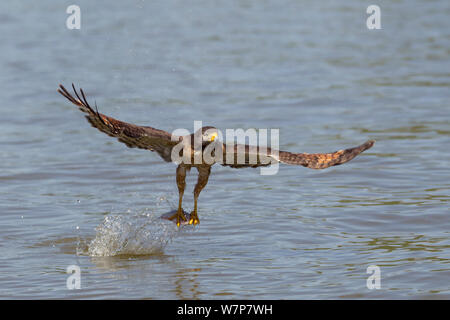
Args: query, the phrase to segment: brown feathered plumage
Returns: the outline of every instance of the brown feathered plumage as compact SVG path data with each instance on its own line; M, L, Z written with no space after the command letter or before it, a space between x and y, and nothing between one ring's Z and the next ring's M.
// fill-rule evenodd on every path
M171 162L170 158L172 149L177 143L181 141L182 137L174 137L168 132L147 126L140 126L121 121L105 115L98 112L96 104L94 110L89 104L82 89L79 94L72 83L72 87L76 98L69 93L64 86L60 85L59 92L70 101L79 107L81 111L87 113L86 117L92 126L124 143L129 147L133 148L135 147L155 151L166 161ZM316 153L312 154L304 153L293 153L285 151L280 151L276 152L269 147L264 150L259 147L235 144L229 148L223 143L223 160L222 165L237 168L266 166L271 164L274 161L292 165L299 165L314 169L322 169L348 162L362 152L372 147L375 141L370 140L358 146L330 153ZM232 158L228 156L230 150L234 153ZM240 162L241 158L245 161Z
M223 145L223 161L222 165L235 168L254 167L267 166L274 162L279 162L292 165L299 165L314 169L322 169L342 164L349 161L362 152L372 147L376 141L373 140L369 140L359 146L330 153L317 153L313 154L305 153L293 153L285 151L278 151L268 148L265 150L257 147L246 145L233 145L228 150L227 145ZM241 149L245 155L240 158L245 160L243 161L239 161L239 154L242 154ZM226 157L230 154L234 155L234 157Z
M166 161L171 162L171 152L173 147L180 141L180 137L174 137L172 140L172 135L165 131L146 126L140 126L121 121L105 115L98 112L97 106L95 104L95 111L89 104L82 89L79 94L72 83L72 87L76 98L71 95L64 86L60 85L58 91L61 94L74 104L78 106L80 110L86 113L86 118L92 126L109 135L110 136L118 138L119 141L125 143L128 147L145 149L155 151Z

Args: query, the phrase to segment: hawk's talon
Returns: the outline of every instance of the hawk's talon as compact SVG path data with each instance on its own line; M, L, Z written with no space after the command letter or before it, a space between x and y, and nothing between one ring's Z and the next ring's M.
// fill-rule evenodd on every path
M181 220L185 222L187 221L187 219L185 215L183 209L179 210L172 216L167 219L172 220L176 219L177 228L178 226L179 228L181 224Z
M190 224L196 225L200 223L199 219L197 215L197 212L196 211L192 211L190 215L190 217L189 224L192 225Z

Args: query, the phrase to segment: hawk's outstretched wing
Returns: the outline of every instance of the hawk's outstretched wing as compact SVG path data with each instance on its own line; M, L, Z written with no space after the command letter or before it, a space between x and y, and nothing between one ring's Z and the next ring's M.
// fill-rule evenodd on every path
M328 167L342 164L349 161L362 152L372 147L376 141L370 140L358 146L330 153L317 153L313 154L303 153L294 153L283 151L276 152L268 147L267 150L247 145L227 145L223 145L223 161L222 165L236 168L265 166L269 165L273 162L279 162L294 165L299 165L314 169L323 169ZM240 161L239 156L245 160Z
M58 91L61 94L74 104L78 106L80 110L86 113L86 117L92 126L109 135L110 136L118 138L119 141L124 143L131 148L135 147L148 150L155 151L166 161L171 162L171 153L172 149L178 142L182 138L176 137L172 142L172 135L165 131L146 126L140 126L120 121L99 113L95 104L95 112L87 101L82 89L80 89L81 97L76 90L74 85L72 85L76 98L69 93L64 86L60 85Z
M235 168L255 167L266 166L270 165L274 161L278 161L272 154L272 150L269 148L263 149L259 147L240 144L221 144L222 150L222 161L221 165L230 167Z

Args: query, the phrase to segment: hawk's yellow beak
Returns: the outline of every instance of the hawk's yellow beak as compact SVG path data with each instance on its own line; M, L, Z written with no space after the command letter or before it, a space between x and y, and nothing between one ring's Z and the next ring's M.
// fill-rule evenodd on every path
M213 133L211 136L211 142L213 142L218 136L218 134L217 133Z

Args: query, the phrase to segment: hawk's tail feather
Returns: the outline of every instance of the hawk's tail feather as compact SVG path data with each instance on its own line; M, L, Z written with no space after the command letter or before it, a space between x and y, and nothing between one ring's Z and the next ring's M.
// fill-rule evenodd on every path
M351 160L359 154L364 151L370 148L375 144L375 140L369 140L364 143L356 147L346 149L337 151L332 153L319 153L315 154L301 153L293 153L282 151L279 152L279 161L287 164L298 165L314 169L323 169L328 167L342 164Z

